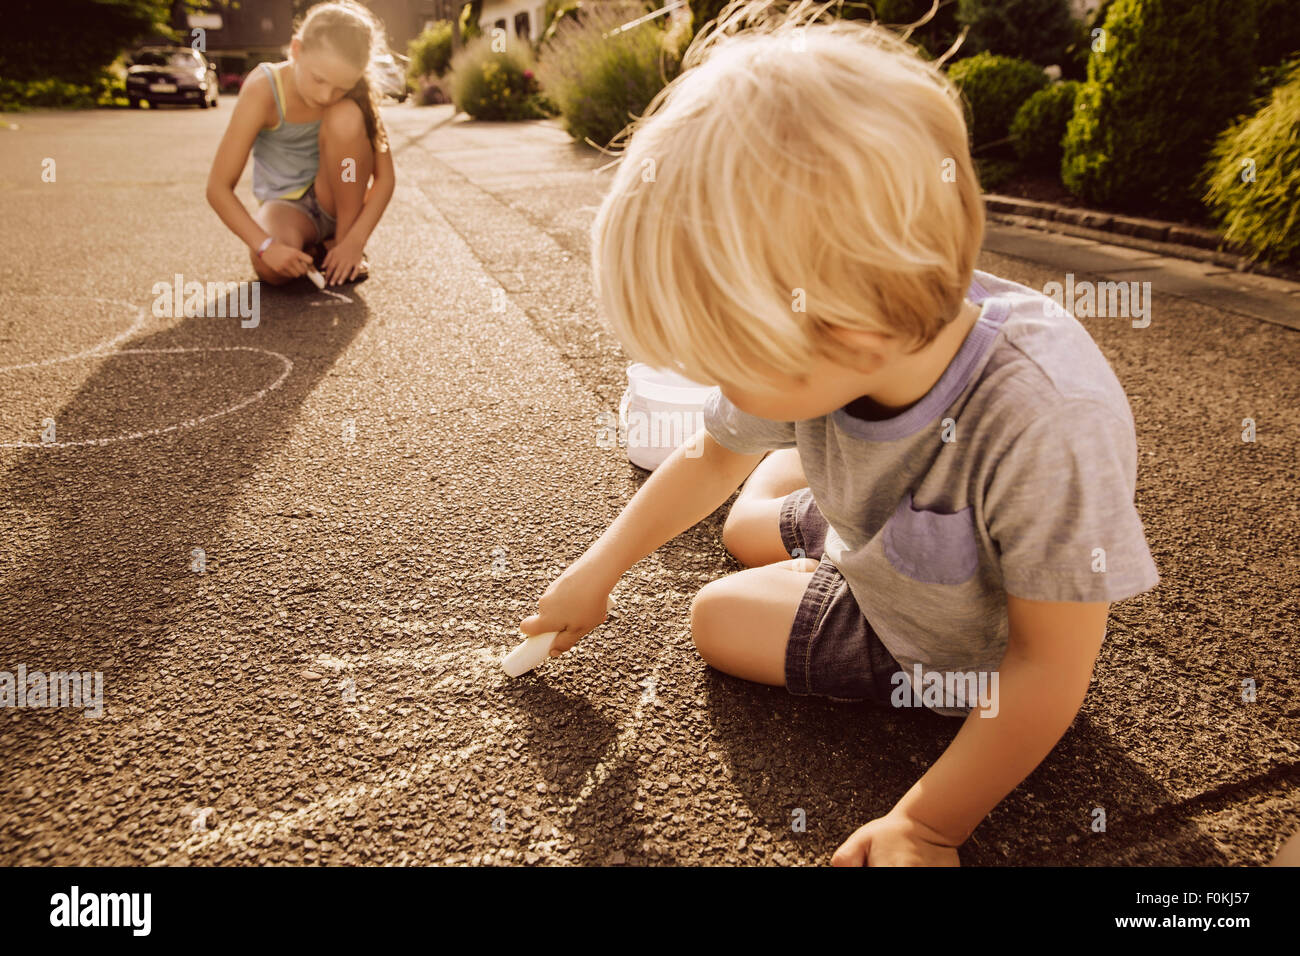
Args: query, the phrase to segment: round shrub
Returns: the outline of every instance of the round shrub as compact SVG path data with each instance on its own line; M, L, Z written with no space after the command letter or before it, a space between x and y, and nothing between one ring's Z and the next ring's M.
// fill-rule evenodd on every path
M969 108L969 123L973 145L977 148L1003 140L1007 137L1011 122L1020 106L1033 94L1048 84L1048 78L1041 68L1027 61L984 52L952 64L947 74L961 92Z
M1051 85L1035 93L1019 107L1010 126L1012 144L1018 158L1025 167L1037 170L1059 170L1063 152L1062 141L1072 113L1080 84L1074 81L1067 81Z
M492 41L487 37L480 37L469 43L453 57L450 67L450 96L456 108L479 120L516 120L540 118L546 116L538 101L539 88L534 75L531 52L526 44L508 43L504 51L492 51Z
M452 23L440 20L411 41L408 47L409 62L408 75L413 84L420 84L421 78L431 75L441 77L446 73L452 56Z
M959 55L987 51L1029 60L1042 65L1061 64L1065 57L1066 48L1075 38L1075 29L1067 0L958 0L956 16L958 24L970 28Z
M1289 65L1285 82L1274 89L1268 102L1250 117L1224 131L1215 142L1204 174L1209 187L1204 196L1227 241L1246 248L1254 258L1300 264L1300 136L1296 122L1300 114L1300 59Z
M691 35L685 24L668 32L655 20L605 38L612 29L644 13L640 3L590 5L583 8L582 18L561 20L554 36L542 49L539 78L543 92L559 113L566 131L578 141L589 141L600 147L608 145L634 118L642 113L657 93L679 73L682 52Z
M1254 69L1254 4L1215 0L1114 0L1103 25L1105 48L1090 53L1087 80L1080 90L1064 143L1062 178L1066 187L1086 201L1146 211L1152 209L1180 213L1198 209L1195 187L1213 139L1248 103Z

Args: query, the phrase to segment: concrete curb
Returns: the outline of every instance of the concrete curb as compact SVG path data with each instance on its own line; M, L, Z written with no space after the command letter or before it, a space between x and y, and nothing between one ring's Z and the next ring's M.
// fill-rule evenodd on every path
M1212 230L1166 222L993 194L985 194L986 211L994 221L1040 229L1142 249L1175 257L1213 263L1240 272L1253 272L1300 283L1300 272L1282 267L1255 262L1241 249L1223 245L1222 238Z

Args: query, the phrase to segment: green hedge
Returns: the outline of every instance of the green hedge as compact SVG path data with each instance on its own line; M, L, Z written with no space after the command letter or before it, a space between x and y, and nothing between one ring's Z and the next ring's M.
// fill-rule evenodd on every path
M1270 99L1255 114L1224 131L1216 140L1204 173L1208 188L1204 198L1228 241L1248 249L1254 258L1300 265L1300 59L1289 64L1285 82L1273 90Z
M961 92L969 108L969 123L973 146L977 148L1005 140L1017 111L1028 98L1048 84L1048 77L1041 68L1027 61L984 52L952 64L948 71L949 77Z
M452 55L453 31L452 24L447 21L438 21L411 41L408 46L408 79L417 86L422 78L431 75L442 77L447 71Z
M546 114L534 73L531 53L526 45L509 41L503 53L491 50L491 38L484 36L469 42L451 61L450 95L457 109L481 120L517 120L543 118Z
M958 55L975 54L986 51L1027 60L1042 65L1061 64L1066 58L1066 48L1076 37L1075 25L1071 17L1067 0L959 0L956 13L957 24L971 28Z
M539 78L543 91L559 112L565 129L578 141L590 141L604 148L634 119L642 113L656 94L680 72L680 58L692 34L683 27L668 33L658 21L650 21L628 31L605 37L611 29L639 15L641 4L585 6L580 19L565 18L540 54Z
M93 86L98 83L101 70L113 62L122 50L145 38L169 19L171 3L166 0L44 0L5 0L3 24L0 28L0 76L9 81L43 81L53 77L77 86Z
M1067 188L1088 202L1142 211L1195 212L1199 205L1195 188L1213 138L1248 104L1254 73L1255 24L1253 2L1237 3L1230 0L1114 0L1105 19L1106 50L1090 54L1087 83L1081 88L1065 140L1062 179Z
M94 83L74 83L55 78L26 81L18 81L0 78L0 112L16 112L42 108L87 109L98 107L124 107L128 105L124 83L121 77L105 71Z
M1027 168L1039 171L1059 172L1063 151L1062 142L1073 111L1080 84L1075 81L1065 81L1050 86L1033 94L1017 111L1010 127L1012 145L1020 162Z

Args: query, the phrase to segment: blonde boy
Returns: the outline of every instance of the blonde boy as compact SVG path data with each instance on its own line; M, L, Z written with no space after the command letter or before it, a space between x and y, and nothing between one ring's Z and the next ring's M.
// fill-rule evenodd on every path
M607 531L545 591L524 632L562 631L551 654L561 654L604 619L607 595L626 569L714 511L745 483L724 525L723 543L747 569L706 585L692 601L691 632L703 659L719 670L802 694L933 709L965 720L946 751L887 815L861 826L834 853L833 864L958 864L957 849L993 807L1040 763L1069 727L1087 692L1111 602L1146 591L1159 580L1133 502L1137 448L1132 418L1122 387L1086 331L1042 294L973 269L985 226L960 103L943 75L883 28L843 21L821 22L805 3L776 18L761 3L724 10L723 27L691 47L684 73L657 98L638 125L593 227L595 273L603 306L631 356L717 387L708 401L698 457L679 449L653 474Z

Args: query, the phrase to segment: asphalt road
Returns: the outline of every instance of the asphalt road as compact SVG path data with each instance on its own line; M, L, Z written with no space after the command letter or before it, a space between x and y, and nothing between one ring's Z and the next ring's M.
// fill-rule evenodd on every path
M696 589L737 567L720 544L721 511L633 569L616 590L617 612L568 654L513 682L497 666L543 587L597 536L644 479L620 450L598 447L596 415L616 408L628 362L594 308L586 231L605 183L599 155L572 145L552 123L478 124L410 105L387 108L399 178L396 196L368 251L373 277L338 300L307 286L260 290L260 319L155 316L156 283L252 280L245 252L206 205L202 185L233 100L212 111L33 113L0 130L0 253L0 670L102 672L103 716L70 709L0 708L0 863L823 864L854 829L888 810L957 733L959 720L793 696L714 672L693 651L686 612ZM1163 580L1159 589L1117 606L1090 693L1072 729L1044 763L982 823L960 855L966 864L1256 864L1300 826L1296 465L1300 423L1300 332L1165 292L1155 269L1151 326L1104 318L1087 323L1129 392L1141 443L1138 503ZM1073 260L1044 235L1041 257L984 253L978 266L1040 288ZM1256 420L1257 441L1241 441L1245 417Z

